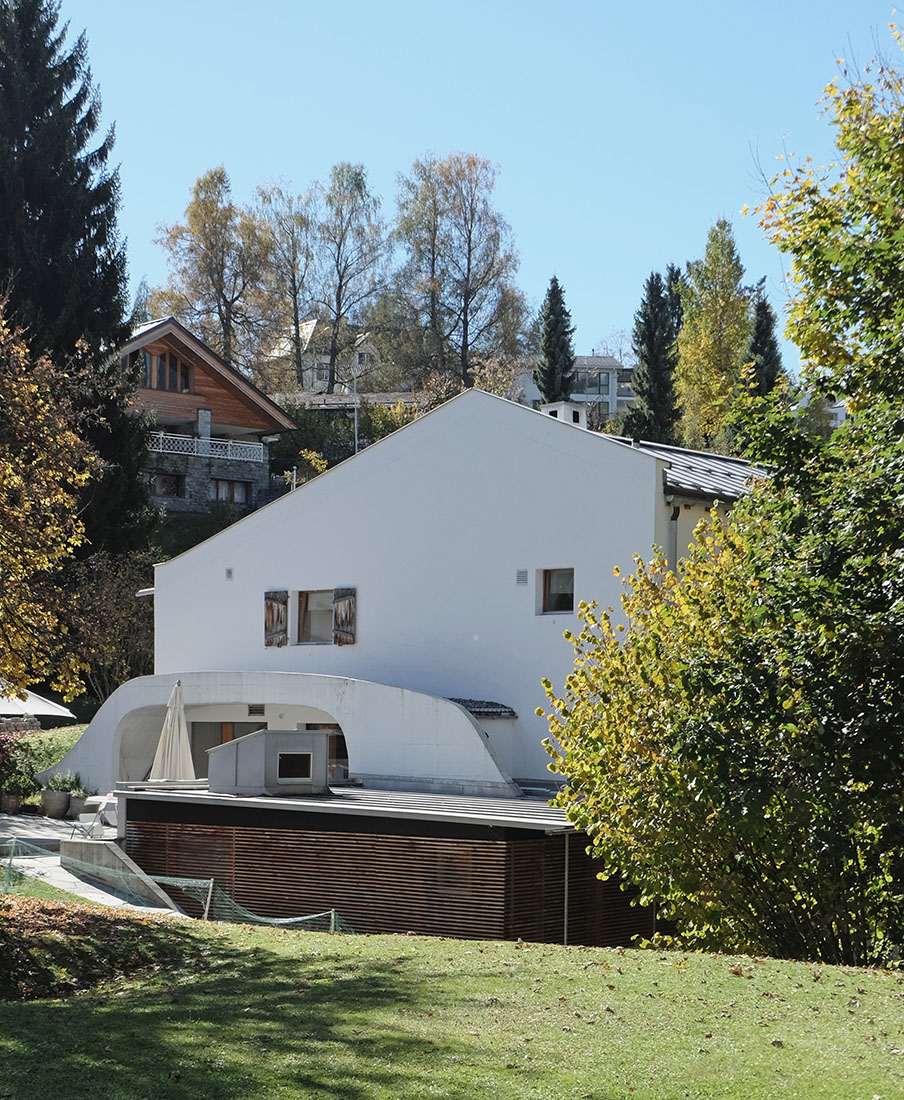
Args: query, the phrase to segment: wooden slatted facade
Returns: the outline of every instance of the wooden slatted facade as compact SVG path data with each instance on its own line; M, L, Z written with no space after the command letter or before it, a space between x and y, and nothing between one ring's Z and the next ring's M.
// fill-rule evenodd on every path
M190 365L190 393L173 392L163 389L140 387L136 395L136 406L145 410L154 410L162 422L175 421L196 422L199 409L209 409L213 425L242 425L249 433L285 430L285 425L280 423L269 409L264 406L259 396L224 368L217 370L189 345L175 336L169 335L163 338L143 344L142 348L152 354L154 364L158 355L172 353Z
M595 878L596 867L584 851L584 838L515 828L303 812L128 799L125 851L149 874L211 878L245 908L269 917L292 917L335 908L359 933L413 933L461 938L522 939L535 942L562 942L565 938L565 856L568 851L568 943L604 946L626 945L636 936L649 936L654 930L652 911L630 906L630 895ZM191 913L191 905L180 895L177 900Z

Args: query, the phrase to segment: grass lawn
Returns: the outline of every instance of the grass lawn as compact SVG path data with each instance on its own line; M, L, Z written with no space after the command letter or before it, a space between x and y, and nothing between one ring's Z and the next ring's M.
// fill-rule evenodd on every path
M33 959L53 940L57 973L78 972L77 950L154 967L141 978L128 977L64 998L0 1003L0 1095L15 1100L41 1100L59 1093L72 1100L125 1100L326 1097L348 1100L492 1097L496 1100L743 1098L897 1099L904 1095L904 975L797 962L396 936L350 937L225 925L135 923L119 914L82 916L62 906L64 941L50 919L39 915L28 943ZM16 931L15 921L0 911L0 939Z
M22 897L37 899L58 901L90 906L94 903L55 887L39 878L30 876L16 871L11 871L5 867L0 867L0 887L4 892Z

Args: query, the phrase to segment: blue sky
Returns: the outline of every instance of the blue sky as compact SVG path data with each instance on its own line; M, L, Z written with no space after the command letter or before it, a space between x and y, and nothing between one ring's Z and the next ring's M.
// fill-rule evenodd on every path
M765 195L757 164L770 176L785 149L824 163L832 158L831 129L818 108L823 88L837 73L836 57L866 64L878 48L898 60L887 26L895 17L887 0L762 0L754 6L723 0L689 0L685 4L563 0L561 4L462 0L450 5L400 0L332 3L284 0L158 0L152 7L115 0L62 0L61 14L75 32L86 29L93 76L102 94L105 124L116 123L116 151L122 182L121 232L127 237L133 288L143 275L153 285L166 279L165 256L154 241L157 225L181 220L194 180L213 165L226 165L237 201L249 200L257 183L283 177L301 192L342 159L363 163L389 217L393 213L397 174L427 152L474 151L499 165L496 205L509 221L521 256L519 286L537 306L554 272L562 283L575 326L575 351L584 355L618 329L630 330L648 272L701 256L709 226L721 215L731 220L750 282L763 276L776 309L785 303L782 260L741 207L756 205Z

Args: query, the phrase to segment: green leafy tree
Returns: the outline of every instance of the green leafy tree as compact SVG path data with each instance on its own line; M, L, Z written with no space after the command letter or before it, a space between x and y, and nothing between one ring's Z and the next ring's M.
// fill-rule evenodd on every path
M721 429L741 382L741 372L750 332L750 310L749 291L743 284L744 269L738 256L730 223L720 218L710 230L704 257L688 264L680 291L683 319L678 341L679 358L675 376L677 396L682 409L681 431L685 445L697 448L719 445Z
M534 372L534 380L544 402L569 401L574 383L574 353L572 339L574 328L571 324L570 314L565 305L564 294L556 276L552 276L540 313L539 359Z
M84 34L67 50L66 27L59 28L59 4L46 0L7 0L0 5L0 284L8 295L7 313L23 331L35 357L46 354L59 370L81 432L103 461L102 471L85 486L84 516L86 538L79 552L142 545L154 525L140 473L146 444L145 425L128 414L132 387L113 354L127 336L125 254L116 225L119 196L119 175L107 167L113 144L112 130L95 143L101 108L87 62L87 45Z
M725 521L714 516L679 574L657 559L631 577L624 604L628 630L595 607L582 607L574 670L560 691L549 685L552 767L568 776L560 802L589 836L606 872L626 875L675 917L684 936L700 945L854 964L880 963L900 957L904 943L904 818L900 797L904 784L904 563L900 501L904 492L904 396L901 391L900 327L885 321L901 271L891 256L900 250L898 149L904 133L900 75L882 68L873 83L865 79L827 93L842 159L835 176L816 179L808 168L779 177L762 211L766 228L790 256L796 283L791 329L805 340L807 372L817 385L850 393L860 406L856 415L826 441L796 429L783 388L740 395L755 456L772 464L770 480L758 484Z
M659 273L653 271L646 281L641 305L635 316L633 349L636 359L632 377L632 385L637 401L625 416L623 431L635 438L670 444L676 443L676 426L680 413L677 405L673 377L678 360L675 297Z
M121 684L132 678L153 673L153 602L149 599L136 599L136 592L151 583L153 578L153 558L144 552L114 556L102 551L74 564L67 574L75 597L70 606L73 614L64 613L68 627L67 648L85 669L83 677L89 697L100 704Z
M899 368L904 352L904 238L895 229L895 219L904 202L904 180L898 160L904 125L904 77L890 66L883 65L850 84L832 82L825 90L825 105L835 127L839 161L829 168L817 168L809 158L797 165L789 164L773 183L773 193L759 209L767 236L790 258L790 277L793 290L787 333L800 350L803 375L811 391L823 396L848 396L855 406L879 391L896 398L904 396L904 372Z
M753 326L750 340L745 357L745 363L750 365L750 384L759 396L764 396L774 388L780 379L785 377L776 331L776 315L765 294L763 280L757 287L753 310Z

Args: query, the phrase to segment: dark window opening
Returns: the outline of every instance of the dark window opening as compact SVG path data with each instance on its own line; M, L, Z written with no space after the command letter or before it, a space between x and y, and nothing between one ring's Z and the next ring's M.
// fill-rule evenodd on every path
M310 780L312 776L312 754L308 752L279 752L278 757L278 781Z
M543 596L542 609L543 613L566 612L572 612L574 607L574 569L555 569L545 570L543 574Z

